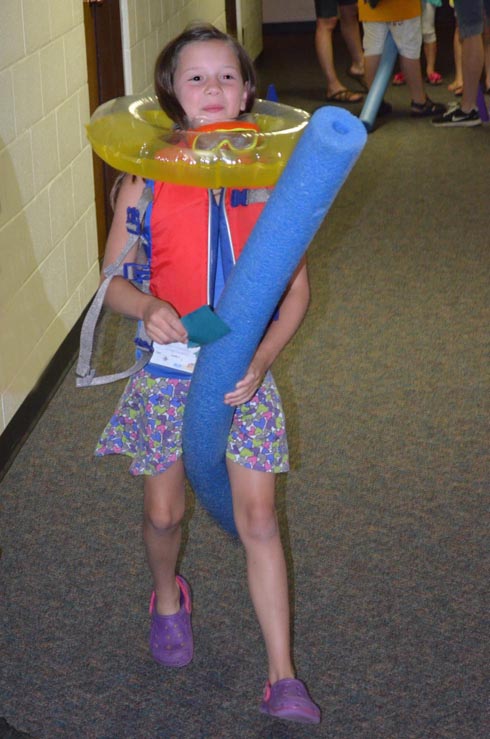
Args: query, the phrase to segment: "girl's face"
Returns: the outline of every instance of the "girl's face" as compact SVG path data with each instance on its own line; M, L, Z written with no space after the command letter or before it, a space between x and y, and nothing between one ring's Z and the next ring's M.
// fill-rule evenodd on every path
M242 78L239 62L231 46L224 41L216 40L190 42L180 52L174 76L174 88L176 96L185 112L188 120L193 125L200 125L211 122L218 122L236 119L245 108L248 89Z

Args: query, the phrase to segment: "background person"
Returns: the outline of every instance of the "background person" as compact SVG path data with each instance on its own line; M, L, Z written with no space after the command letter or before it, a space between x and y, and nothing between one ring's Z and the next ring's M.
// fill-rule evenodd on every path
M364 97L362 93L353 91L345 87L338 78L334 61L333 40L333 33L340 16L340 28L351 58L351 64L347 74L365 86L363 55L357 9L357 0L315 0L316 21L315 46L318 60L326 79L326 98L328 102L353 104L361 102Z

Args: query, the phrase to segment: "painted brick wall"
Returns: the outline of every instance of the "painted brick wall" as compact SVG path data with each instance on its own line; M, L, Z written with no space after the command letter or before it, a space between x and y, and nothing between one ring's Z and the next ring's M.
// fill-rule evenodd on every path
M92 295L98 280L97 254L91 153L83 133L83 125L88 119L88 98L82 0L16 0L3 4L0 28L0 414L0 433L29 393Z
M121 7L123 14L123 50L125 66L125 88L127 93L140 94L153 92L153 68L155 59L158 53L168 41L176 35L192 20L204 20L212 23L222 30L226 30L225 0L121 0ZM241 5L242 22L238 34L239 39L244 45L254 60L262 49L262 0L242 0Z
M89 118L85 44L82 0L13 0L3 4L0 28L0 427L0 435L39 379L44 370L92 297L98 283L97 244L91 151L86 141L84 127ZM159 50L191 20L204 19L225 30L225 0L120 0L121 5L126 92L140 94L151 91L154 60ZM246 48L255 58L262 48L261 0L242 0L242 21Z

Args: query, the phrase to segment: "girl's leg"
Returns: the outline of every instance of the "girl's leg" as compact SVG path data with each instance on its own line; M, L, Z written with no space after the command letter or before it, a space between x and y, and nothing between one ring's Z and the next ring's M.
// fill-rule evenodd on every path
M418 104L423 104L427 98L425 91L421 69L420 59L410 59L404 56L400 55L400 66L406 78L410 92L412 101Z
M381 55L376 54L374 55L366 55L364 59L365 77L369 89L373 82L381 59Z
M424 42L423 46L424 48L424 52L426 63L426 76L429 80L435 73L435 65L437 53L437 42Z
M423 46L426 64L426 76L430 81L435 72L435 67L437 51L437 42L435 28L435 7L428 2L424 2L422 8L422 28Z
M335 68L332 35L337 22L337 17L329 18L317 18L315 36L315 45L318 61L326 79L326 97L330 98L340 93L339 102L353 103L362 101L363 95L346 89L339 79Z
M454 80L448 87L449 91L461 94L463 87L462 58L462 52L458 26L456 26L453 38L453 48L455 71Z
M462 112L468 113L475 108L478 92L478 88L484 65L484 53L483 36L478 34L462 39L462 46L463 91L461 105Z
M149 566L152 574L157 600L157 612L161 615L172 615L180 610L180 591L176 581L176 564L181 541L181 523L185 509L184 470L182 460L178 461L162 474L145 478L143 534Z
M291 656L289 602L286 564L275 509L275 474L251 470L228 460L227 463L233 497L235 522L246 553L248 583L252 600L264 638L269 662L269 679L271 684L284 678L292 678L294 674Z
M350 69L351 73L356 74L364 74L364 63L359 22L358 18L357 3L350 5L343 5L339 6L341 32L351 57L352 62Z
M315 47L320 66L326 78L327 84L327 95L331 95L341 89L342 85L337 76L334 61L332 37L333 31L337 23L337 17L333 18L318 18L316 22L315 41Z

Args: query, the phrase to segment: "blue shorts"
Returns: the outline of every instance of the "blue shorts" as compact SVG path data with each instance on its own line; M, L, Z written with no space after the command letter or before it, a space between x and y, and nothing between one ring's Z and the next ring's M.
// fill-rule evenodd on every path
M337 17L338 13L338 6L351 5L357 4L357 0L315 0L315 9L317 18L328 18Z
M484 28L484 12L490 19L490 0L455 0L455 9L458 22L459 34L462 39L481 34Z

